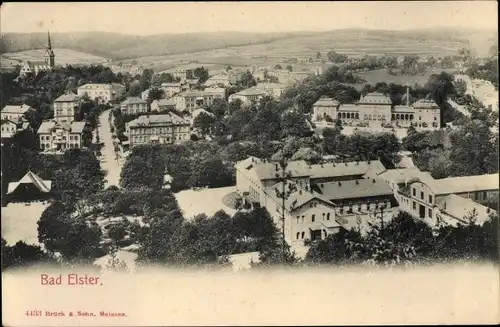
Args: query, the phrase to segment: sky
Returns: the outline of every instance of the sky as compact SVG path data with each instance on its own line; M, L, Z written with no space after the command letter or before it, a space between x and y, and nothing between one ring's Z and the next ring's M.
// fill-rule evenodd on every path
M44 32L48 29L52 32L97 31L114 32L137 35L146 35L168 33L178 34L183 33L227 31L262 32L311 31L323 31L346 28L364 28L398 30L452 26L458 26L482 29L497 29L498 23L497 1L438 1L332 2L297 1L293 2L202 2L83 3L58 3L54 2L38 3L3 3L0 9L0 32Z

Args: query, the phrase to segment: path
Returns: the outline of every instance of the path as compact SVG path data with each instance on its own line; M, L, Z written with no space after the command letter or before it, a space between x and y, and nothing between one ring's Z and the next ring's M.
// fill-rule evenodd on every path
M119 187L120 174L123 164L123 158L119 157L117 161L115 154L109 118L112 110L106 110L100 115L99 120L99 140L103 143L103 147L101 150L102 155L100 156L101 168L106 172L105 183L106 188L112 185Z

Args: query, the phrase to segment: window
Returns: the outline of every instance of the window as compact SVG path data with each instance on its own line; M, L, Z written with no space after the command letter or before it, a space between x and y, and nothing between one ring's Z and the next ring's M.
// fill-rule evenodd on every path
M420 195L421 200L425 199L424 198L424 192L422 191L421 190Z
M301 218L302 218L302 224L304 222L305 216L303 214Z
M434 117L435 122L437 119L437 117Z
M433 204L431 203L433 203L433 199L432 195L429 195L428 197L429 203Z
M327 213L327 220L330 220L330 213Z
M412 188L413 194L413 196L416 196L416 189L414 188Z
M416 204L413 200L412 203L413 210L416 210Z
M301 238L304 239L305 235L305 232L302 232L301 234Z
M487 191L483 192L483 200L486 200L487 198L487 192L485 192Z
M315 214L313 214L311 218L312 218L312 222L315 222Z
M298 231L296 234L296 239L299 239L300 234Z

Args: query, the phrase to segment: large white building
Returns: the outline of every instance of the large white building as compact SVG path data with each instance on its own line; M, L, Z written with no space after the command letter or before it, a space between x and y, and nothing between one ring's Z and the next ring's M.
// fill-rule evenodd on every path
M92 83L80 86L77 90L77 94L80 98L85 95L91 99L96 100L100 103L108 103L113 101L125 93L126 90L124 85L113 83L114 84Z
M323 239L328 235L335 233L341 228L350 228L355 226L358 219L373 215L381 210L390 213L397 204L391 189L378 175L387 170L379 161L363 162L333 163L310 165L303 161L290 161L284 171L278 163L264 162L260 158L250 157L236 164L237 191L243 198L245 202L258 203L269 211L279 229L284 228L286 241L291 245L302 245L305 240ZM283 208L283 198L279 195L285 192L289 193L285 200L285 205ZM280 178L284 175L289 175L285 183Z
M190 121L185 120L171 112L167 113L168 114L141 116L130 122L126 126L128 133L130 147L143 144L175 144L184 142L190 139Z
M51 121L43 121L37 132L39 138L40 148L45 151L63 151L70 148L81 148L83 144L82 136L85 125L85 122L66 122L53 120Z
M419 100L412 104L400 105L393 106L389 97L381 93L369 93L354 104L340 104L333 99L324 97L319 99L313 106L313 118L315 121L324 120L327 116L334 120L340 120L342 123L355 126L360 123L376 124L388 124L399 127L408 127L412 124L415 128L432 129L439 129L441 123L439 106L433 101L429 100Z

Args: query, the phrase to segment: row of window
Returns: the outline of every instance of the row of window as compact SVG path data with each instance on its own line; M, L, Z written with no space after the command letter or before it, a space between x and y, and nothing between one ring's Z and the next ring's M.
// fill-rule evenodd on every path
M166 127L144 128L131 128L130 131L132 135L137 134L144 134L153 135L169 133L175 132L173 133L184 132L189 132L189 127L185 126L180 126L178 127Z
M303 216L296 216L296 219L297 223L304 223L306 218L305 215L301 215ZM322 213L322 220L330 220L331 214L332 213ZM311 216L311 222L315 222L316 216L317 215L313 214Z
M6 127L2 127L1 130L3 132L14 132L18 129L15 127L14 127L4 126Z
M49 143L41 143L40 145L42 150L49 149L51 149L51 144ZM71 143L67 146L69 146L69 148L78 148L81 146L77 143ZM66 144L61 144L61 149L65 149L66 148Z
M433 203L433 197L430 193L428 196L428 203L431 204ZM417 190L416 188L412 188L412 193L414 197L417 197ZM425 197L423 191L420 191L420 198L423 202Z
M433 216L432 210L431 208L427 208L427 214L428 218L432 218ZM415 212L417 212L417 203L414 201L412 201L412 207ZM422 213L421 211L420 214L421 215L425 215L425 206ZM422 205L419 206L423 207Z
M186 134L182 134L178 135L174 135L171 139L171 137L166 137L164 138L166 142L177 141L187 140L188 139L188 135ZM150 137L148 136L141 135L139 136L134 136L132 139L133 142L140 143L148 142L150 139Z

